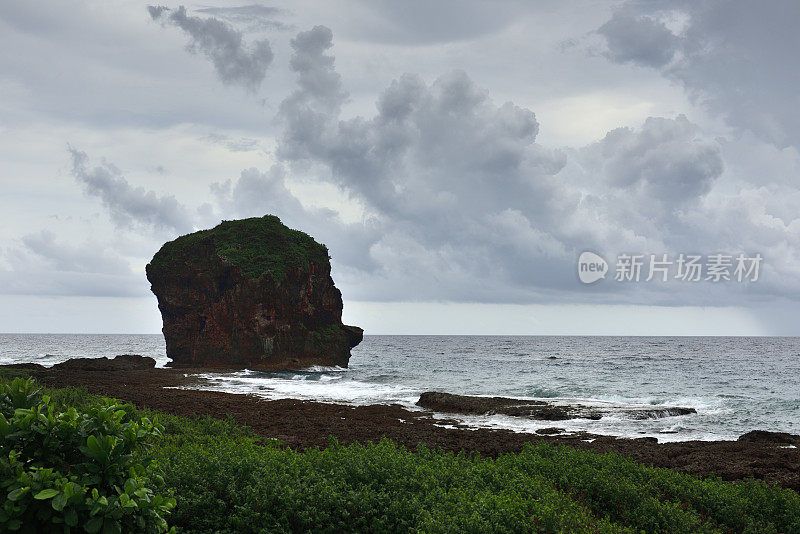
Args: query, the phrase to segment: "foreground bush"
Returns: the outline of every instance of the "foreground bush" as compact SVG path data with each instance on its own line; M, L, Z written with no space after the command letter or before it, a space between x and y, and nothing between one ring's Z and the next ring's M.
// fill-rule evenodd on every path
M163 532L167 530L165 516L175 505L174 499L157 495L148 487L151 482L163 482L147 455L146 440L159 434L159 428L147 419L131 420L132 409L112 401L98 402L89 406L84 414L72 407L62 410L50 404L50 397L42 396L32 380L17 379L0 385L0 531L117 533L126 532Z
M376 444L342 446L333 439L326 448L298 452L263 442L232 423L205 418L194 420L162 415L166 430L158 448L166 484L175 490L179 502L171 520L189 532L713 532L800 533L800 498L796 492L756 481L732 483L714 479L702 479L668 470L646 467L614 454L596 454L544 443L526 446L522 452L493 458L428 450L424 446L413 452L386 439Z

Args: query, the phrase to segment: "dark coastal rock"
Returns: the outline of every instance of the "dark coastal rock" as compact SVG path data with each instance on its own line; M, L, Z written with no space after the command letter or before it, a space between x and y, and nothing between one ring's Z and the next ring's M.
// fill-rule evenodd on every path
M800 446L800 435L796 435L783 432L778 432L759 430L755 430L746 433L740 436L737 441L743 442L764 443L768 443L782 445L791 445Z
M692 414L697 412L692 408L677 407L637 408L598 408L585 406L580 404L568 405L557 405L542 401L497 397L465 396L439 392L423 392L416 405L439 412L478 415L493 415L498 414L523 417L539 420L556 421L581 418L595 420L601 419L605 415L613 413L620 414L633 419L651 419Z
M176 367L248 368L257 370L296 369L312 365L347 366L351 349L363 339L363 329L341 324L342 298L331 277L328 250L305 233L287 228L274 215L265 217L223 222L215 228L187 235L165 244L145 268L162 315L167 355Z
M660 407L656 408L623 408L615 410L616 413L621 413L632 419L642 420L649 419L658 419L668 417L687 415L697 413L696 409L687 407Z
M98 358L73 358L66 361L53 365L51 369L58 370L103 371L142 370L151 369L155 367L156 362L153 358L139 355L119 355L112 359L104 357Z
M490 397L468 396L439 392L423 392L417 404L421 407L440 412L476 415L493 415L498 414L514 416L527 417L532 419L554 421L573 419L579 417L594 419L600 419L599 415L582 407L565 407L553 405L542 401L517 399L501 397Z

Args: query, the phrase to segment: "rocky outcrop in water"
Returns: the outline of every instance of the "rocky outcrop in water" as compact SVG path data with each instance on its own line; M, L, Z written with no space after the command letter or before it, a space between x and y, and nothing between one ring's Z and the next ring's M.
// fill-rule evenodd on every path
M417 404L421 407L440 412L473 415L493 415L497 414L529 418L539 420L556 421L581 418L586 419L597 420L608 414L618 414L634 419L655 419L664 417L686 415L696 413L695 408L674 407L591 407L578 404L557 405L543 401L496 397L466 396L440 392L423 392Z
M305 233L287 228L274 216L223 222L215 228L187 235L165 244L145 268L162 315L166 350L172 366L187 367L244 368L260 370L295 369L316 365L347 367L351 349L363 339L363 329L341 324L342 298L331 277L328 250Z

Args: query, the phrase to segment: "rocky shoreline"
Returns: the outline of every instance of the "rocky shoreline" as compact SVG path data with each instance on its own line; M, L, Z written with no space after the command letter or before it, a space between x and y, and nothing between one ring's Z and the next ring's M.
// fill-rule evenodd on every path
M545 403L512 399L471 397L430 392L421 395L420 404L427 411L411 411L397 405L353 406L291 399L265 400L254 396L190 389L199 383L193 375L205 369L155 369L153 359L133 356L112 359L74 360L48 368L35 364L19 364L0 367L22 371L51 387L79 386L93 393L119 398L141 407L179 415L207 415L220 418L231 417L262 435L278 439L290 447L301 449L325 445L331 435L343 442L376 441L385 436L412 449L419 444L454 451L467 450L490 456L521 450L525 443L546 441L597 452L613 451L645 464L698 475L715 475L729 481L753 477L800 491L800 436L764 431L749 432L735 441L698 441L659 443L653 438L628 439L579 432L566 434L555 428L541 430L534 434L492 429L470 429L447 424L430 411L458 413L501 413L505 410L524 416L549 416L554 422L575 415L582 407L554 407ZM659 414L638 414L649 417Z

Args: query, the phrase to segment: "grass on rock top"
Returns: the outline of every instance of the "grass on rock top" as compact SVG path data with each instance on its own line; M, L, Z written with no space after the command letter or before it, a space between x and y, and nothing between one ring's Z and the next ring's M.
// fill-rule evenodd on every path
M240 268L244 275L255 280L268 270L275 280L282 280L289 269L306 266L311 262L321 262L329 259L327 246L316 242L310 235L301 231L291 229L284 225L277 216L267 215L263 217L224 221L212 229L203 230L182 236L163 245L150 262L155 266L168 267L176 262L193 264L203 260L199 255L198 246L209 239L215 246L218 254Z

